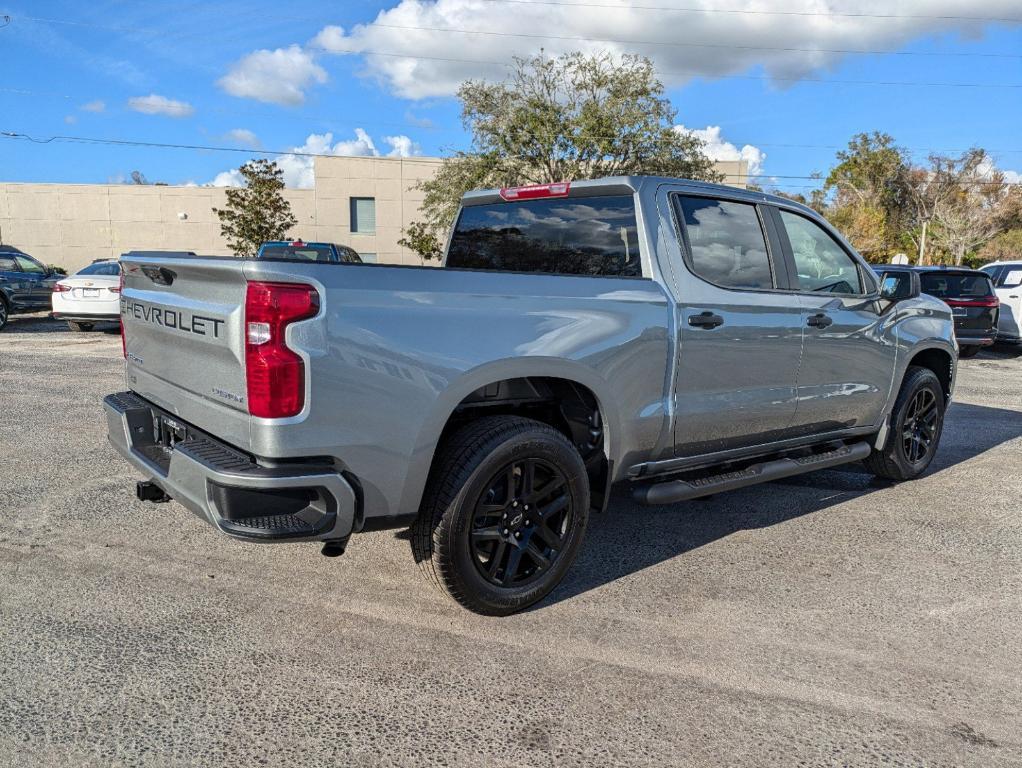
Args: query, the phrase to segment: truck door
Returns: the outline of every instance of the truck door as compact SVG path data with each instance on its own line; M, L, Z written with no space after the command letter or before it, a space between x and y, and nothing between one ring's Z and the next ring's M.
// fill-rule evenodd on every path
M799 297L786 290L787 277L776 236L766 228L760 205L724 196L679 192L669 194L666 202L675 222L677 257L671 259L676 281L676 320L679 340L674 393L676 454L681 457L709 454L772 442L788 437L795 410L796 376L802 352L803 325Z
M793 282L801 303L805 338L803 355L797 383L798 397L794 426L808 434L879 424L891 388L895 364L895 349L881 331L883 320L876 297L876 286L871 271L861 263L829 232L817 222L802 213L778 208L771 208Z

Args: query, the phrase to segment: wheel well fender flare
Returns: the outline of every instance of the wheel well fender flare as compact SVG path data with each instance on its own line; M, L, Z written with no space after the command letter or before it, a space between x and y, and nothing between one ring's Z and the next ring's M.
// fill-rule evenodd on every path
M512 379L539 378L561 379L584 387L593 395L603 421L605 450L609 461L613 461L620 433L620 418L610 396L611 385L592 369L574 361L557 358L515 358L490 362L467 371L451 382L438 396L414 439L408 472L402 494L401 508L405 513L417 510L444 430L461 403L475 391L494 383Z

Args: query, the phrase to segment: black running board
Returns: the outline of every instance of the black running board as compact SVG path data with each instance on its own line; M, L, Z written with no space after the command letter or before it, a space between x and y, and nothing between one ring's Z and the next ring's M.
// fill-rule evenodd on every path
M857 442L849 445L843 445L828 451L797 457L780 458L755 464L736 470L689 480L676 480L642 485L634 489L633 497L637 502L648 505L668 504L741 488L747 486L866 459L872 448L867 442Z

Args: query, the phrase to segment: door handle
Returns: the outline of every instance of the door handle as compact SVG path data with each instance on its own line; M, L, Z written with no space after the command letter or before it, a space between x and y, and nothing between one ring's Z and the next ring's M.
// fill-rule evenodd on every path
M709 311L705 311L698 314L690 315L687 322L690 326L708 329L712 329L721 325L724 323L724 318Z
M833 321L829 316L823 313L818 313L808 318L807 325L811 327L825 328L831 325Z

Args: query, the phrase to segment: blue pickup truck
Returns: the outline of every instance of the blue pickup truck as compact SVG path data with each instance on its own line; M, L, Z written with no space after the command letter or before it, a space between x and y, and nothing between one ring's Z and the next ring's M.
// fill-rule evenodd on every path
M314 242L307 243L300 240L294 241L273 241L262 244L256 258L333 263L362 263L362 259L355 250L347 246L332 243Z

